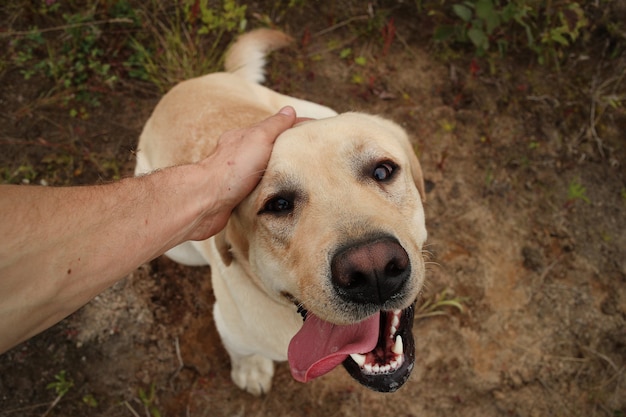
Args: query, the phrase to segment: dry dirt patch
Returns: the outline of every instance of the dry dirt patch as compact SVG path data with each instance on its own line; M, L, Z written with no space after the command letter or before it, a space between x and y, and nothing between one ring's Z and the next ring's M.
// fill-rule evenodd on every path
M505 416L623 416L626 412L626 235L624 228L625 151L619 128L625 121L616 117L614 136L604 138L611 147L611 162L593 151L593 141L584 141L574 155L568 147L573 134L555 120L555 111L496 86L488 77L474 78L457 68L453 78L450 66L437 62L423 46L397 44L384 59L375 45L362 45L371 64L364 69L355 68L324 47L327 38L319 37L305 50L298 47L275 55L269 69L270 85L284 92L331 106L341 111L358 110L379 113L400 122L411 133L422 162L429 189L426 207L430 260L427 286L422 299L429 299L445 291L463 300L464 312L449 308L446 315L418 320L415 324L417 363L412 377L398 393L384 395L365 390L339 369L305 386L292 380L285 364L278 367L272 393L256 399L238 390L230 380L228 357L221 347L211 317L210 268L186 268L162 258L145 265L64 322L0 357L0 416L41 416L56 395L45 387L64 369L75 385L49 415L103 415L284 416ZM103 132L114 138L110 122L122 127L123 141L110 146L120 156L125 174L133 167L128 155L155 100L123 96L110 99L118 105L99 109L80 131L93 142ZM4 136L47 135L55 112L49 109L4 125ZM13 87L1 95L8 114L14 114L24 93ZM367 71L370 84L350 83L355 70ZM586 200L572 197L568 191L574 183L584 186ZM138 112L115 111L131 102ZM341 30L327 35L342 37ZM5 84L14 75L4 74Z

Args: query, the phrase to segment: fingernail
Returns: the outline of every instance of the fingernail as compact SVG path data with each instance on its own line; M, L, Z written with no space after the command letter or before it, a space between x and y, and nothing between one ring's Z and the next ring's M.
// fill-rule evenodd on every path
M279 114L282 114L287 116L291 116L295 115L295 110L290 106L286 106L279 110Z

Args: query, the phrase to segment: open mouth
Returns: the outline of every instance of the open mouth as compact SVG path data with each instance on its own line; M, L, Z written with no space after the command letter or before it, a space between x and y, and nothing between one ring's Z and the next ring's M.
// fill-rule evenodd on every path
M373 390L381 392L394 392L406 382L414 366L415 350L412 329L414 308L411 306L405 309L386 312L381 311L361 322L351 325L341 326L327 322L310 313L304 313L305 321L302 328L292 339L289 346L288 357L292 375L297 381L306 382L329 372L340 364L361 384Z
M366 354L358 353L351 354L342 363L344 367L353 378L363 385L373 390L381 392L394 392L406 382L414 366L415 350L413 335L411 330L414 316L414 307L410 305L407 309L388 312L381 312L380 319L379 337L375 348Z

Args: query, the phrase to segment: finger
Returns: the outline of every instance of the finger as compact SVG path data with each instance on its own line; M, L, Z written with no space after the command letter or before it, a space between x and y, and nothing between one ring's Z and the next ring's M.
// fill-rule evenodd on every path
M296 120L296 113L292 106L285 106L278 113L257 124L255 128L259 129L264 133L265 139L272 143L274 142L277 136L289 128L292 127Z
M294 125L294 126L298 124L303 122L312 120L316 120L316 119L308 117L297 117L295 122Z

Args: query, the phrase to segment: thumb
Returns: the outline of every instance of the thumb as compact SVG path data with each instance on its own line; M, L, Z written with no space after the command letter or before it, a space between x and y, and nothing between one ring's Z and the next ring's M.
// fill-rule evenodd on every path
M259 129L262 133L261 137L265 139L270 143L274 143L275 139L283 132L294 125L296 118L296 113L294 108L290 106L286 106L279 110L279 112L257 124L254 128Z

